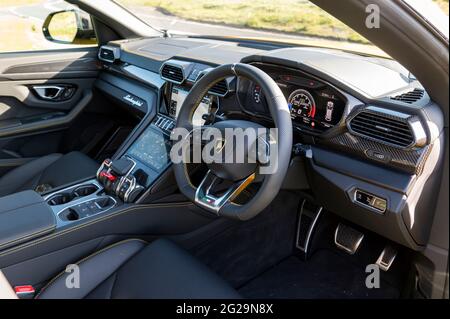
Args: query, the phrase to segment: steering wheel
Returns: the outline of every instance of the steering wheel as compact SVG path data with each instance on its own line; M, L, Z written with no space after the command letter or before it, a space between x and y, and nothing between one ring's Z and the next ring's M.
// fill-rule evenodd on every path
M260 69L250 65L238 63L222 65L212 70L195 83L183 103L178 115L175 129L183 129L191 134L195 129L192 123L193 114L205 95L212 86L230 76L243 77L259 84L263 91L278 134L274 134L270 137L259 135L253 138L249 138L247 142L251 148L265 138L265 144L275 148L277 156L269 156L270 161L277 161L271 164L275 169L269 174L259 175L258 170L262 165L257 161L250 161L251 153L244 149L239 155L246 159L245 163L239 163L226 161L222 163L213 162L207 163L208 171L197 188L193 185L189 176L187 168L190 142L183 143L184 154L182 160L173 163L174 172L179 189L190 201L205 209L218 215L241 220L247 220L257 215L272 202L279 191L288 169L292 148L292 123L287 102L281 90L272 78ZM227 128L255 129L264 128L260 125L249 121L239 120L223 120L210 126L223 132ZM257 175L262 179L260 187L251 199L243 205L232 202L248 185L254 181ZM226 189L215 195L212 190L219 182L226 181ZM223 151L226 140L222 138L214 141L215 148L218 152Z

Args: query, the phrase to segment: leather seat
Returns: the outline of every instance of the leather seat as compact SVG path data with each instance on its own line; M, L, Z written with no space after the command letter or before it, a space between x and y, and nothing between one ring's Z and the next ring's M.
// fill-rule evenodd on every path
M66 288L66 278L70 283L72 274L63 272L40 291L36 298L56 299L60 298L69 299L148 299L152 298L161 299L171 298L180 299L222 299L239 298L239 294L223 280L209 269L185 251L169 241L161 239L150 244L134 239L118 243L100 251L78 262L79 270L79 288Z
M91 176L95 176L96 171L100 165L89 157L79 152L72 152L65 155L59 154L51 154L37 159L27 163L10 171L0 178L0 197L26 190L35 190L40 193L48 191L53 188L77 181Z

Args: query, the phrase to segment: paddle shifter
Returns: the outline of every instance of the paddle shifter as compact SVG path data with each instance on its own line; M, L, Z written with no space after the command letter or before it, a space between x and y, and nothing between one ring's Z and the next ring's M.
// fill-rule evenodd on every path
M97 172L97 180L104 186L106 193L115 195L125 202L133 202L141 194L144 189L144 187L138 183L136 177L132 172L135 166L135 162L129 158L123 157L115 161L108 159L104 160L101 166Z

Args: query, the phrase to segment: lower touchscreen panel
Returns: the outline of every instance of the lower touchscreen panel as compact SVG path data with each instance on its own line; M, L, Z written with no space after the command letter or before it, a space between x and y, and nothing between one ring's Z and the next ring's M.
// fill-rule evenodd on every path
M170 161L170 150L171 146L169 138L157 128L151 126L146 129L130 148L127 153L128 155L144 164L155 171L160 172L166 168Z

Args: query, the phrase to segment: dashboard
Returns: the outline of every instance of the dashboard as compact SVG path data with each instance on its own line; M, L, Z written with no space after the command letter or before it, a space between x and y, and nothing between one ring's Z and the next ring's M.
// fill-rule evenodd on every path
M425 245L429 234L430 221L428 207L434 204L434 195L437 191L422 191L437 184L434 172L442 159L444 117L439 107L431 100L426 91L401 65L394 61L336 50L304 47L280 47L196 38L169 38L165 39L140 39L112 42L108 46L120 51L116 60L103 63L104 70L95 84L107 95L115 94L117 100L142 116L142 129L136 132L137 137L126 149L126 154L134 159L139 167L148 173L150 181L155 182L161 173L170 167L169 151L171 146L169 136L184 101L191 88L204 73L218 65L232 63L248 63L266 72L278 85L286 98L294 129L294 143L292 163L287 174L286 190L306 192L323 208L398 243L418 250ZM212 113L216 120L243 119L269 127L274 124L261 86L244 78L229 77L216 84L205 94L192 118L194 124L203 125ZM157 102L145 97L149 90L155 92ZM384 205L373 205L373 200Z

